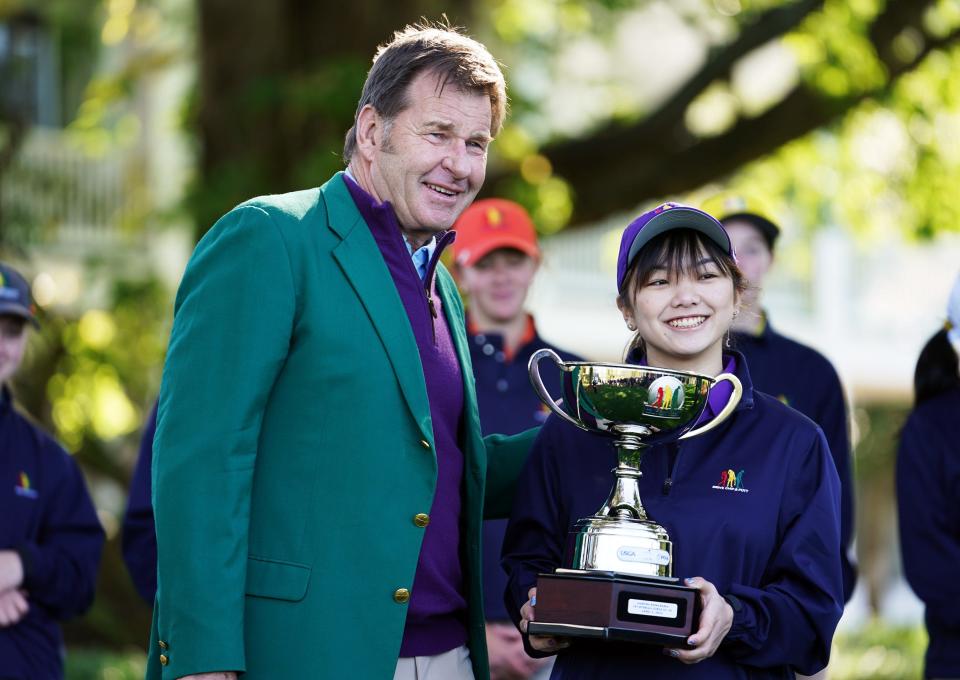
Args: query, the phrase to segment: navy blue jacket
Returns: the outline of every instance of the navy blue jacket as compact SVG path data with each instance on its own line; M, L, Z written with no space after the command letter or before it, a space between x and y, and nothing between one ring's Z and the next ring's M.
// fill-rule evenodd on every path
M84 613L93 601L97 571L104 541L104 534L80 470L74 460L50 437L13 409L9 392L4 386L0 398L0 550L17 550L21 555L25 574L23 586L30 608L24 618L12 626L0 629L0 677L4 680L52 680L63 676L63 641L58 621Z
M742 603L729 632L714 656L689 667L667 656L657 646L599 643L577 640L558 656L553 678L701 678L705 680L791 678L794 670L811 675L827 664L833 633L843 611L840 559L839 481L821 430L807 418L765 394L753 391L745 361L738 355L736 373L745 387L741 402L728 421L708 433L677 444L654 446L642 457L639 490L649 516L666 528L674 544L674 577L704 576L725 596L732 595ZM542 429L521 476L504 545L504 565L510 575L506 601L515 622L539 571L551 573L561 562L567 532L577 519L595 514L612 488L616 453L610 440L578 429L552 416ZM740 489L717 485L722 471L737 470Z
M822 428L828 444L841 482L841 538L843 549L841 556L844 582L844 602L850 601L856 582L856 568L850 558L854 524L854 487L852 478L848 415L842 386L836 371L828 359L815 350L777 333L765 318L763 330L758 336L740 333L733 334L733 347L744 355L748 362L755 389L771 395L807 416Z
M530 358L535 351L544 348L554 349L564 361L580 361L580 358L557 348L544 341L533 328L533 337L518 348L514 356L508 360L503 350L503 338L498 334L481 334L470 330L469 340L482 432L484 436L495 433L516 434L543 424L550 412L532 389L527 367ZM485 616L489 621L508 621L509 616L503 602L503 593L506 586L506 576L500 564L500 559L503 537L507 524L506 519L484 521L482 543L482 561ZM548 359L540 362L540 371L546 385L559 396L559 372Z
M926 605L925 619L929 637L925 666L926 677L960 677L960 584L957 579L960 568L960 435L960 389L955 389L919 404L911 414L902 432L896 470L896 482L899 513L901 550L905 576L912 589Z
M157 424L156 404L151 412L142 435L137 462L131 482L128 503L122 526L122 548L123 558L137 591L145 601L152 606L157 591L157 543L151 494L151 474L153 442Z

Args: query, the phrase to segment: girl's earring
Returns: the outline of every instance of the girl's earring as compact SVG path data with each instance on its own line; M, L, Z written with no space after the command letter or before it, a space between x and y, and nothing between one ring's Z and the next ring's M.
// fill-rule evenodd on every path
M633 321L629 321L628 323L627 321L627 326L630 331L633 332L637 330L637 326L636 325Z

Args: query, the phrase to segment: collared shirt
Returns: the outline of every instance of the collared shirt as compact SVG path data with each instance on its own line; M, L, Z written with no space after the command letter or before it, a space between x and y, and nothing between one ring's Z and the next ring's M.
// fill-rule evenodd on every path
M437 245L437 240L435 236L426 244L415 250L404 235L404 242L413 262L421 281L425 281L428 271L428 266L432 258Z

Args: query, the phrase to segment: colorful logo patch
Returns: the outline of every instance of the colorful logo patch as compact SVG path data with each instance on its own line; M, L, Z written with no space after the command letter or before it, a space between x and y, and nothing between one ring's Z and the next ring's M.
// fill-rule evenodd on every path
M486 214L488 225L493 228L496 228L500 226L502 222L502 217L501 213L498 209L494 208L488 209Z
M22 497L33 499L38 498L38 491L32 487L29 477L25 471L20 471L17 482L14 488L16 494Z
M749 493L749 490L743 487L743 482L744 470L742 469L737 472L731 469L721 470L719 481L711 489L729 492Z

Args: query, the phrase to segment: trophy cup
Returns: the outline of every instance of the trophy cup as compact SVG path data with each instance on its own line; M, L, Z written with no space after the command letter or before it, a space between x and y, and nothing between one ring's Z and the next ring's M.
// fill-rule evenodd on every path
M529 362L529 375L539 397L559 417L581 429L610 437L618 453L615 482L609 497L595 515L578 520L568 535L562 567L551 574L538 574L536 620L528 623L528 633L639 642L686 647L686 640L698 627L700 604L697 590L682 585L673 575L673 544L665 529L649 518L641 503L637 482L642 454L649 446L689 438L707 432L724 422L739 402L743 390L736 376L726 373L714 376L636 365L584 362L564 362L550 348L535 352ZM709 424L693 429L705 407L711 387L722 380L733 384L733 393L721 412ZM537 366L543 358L550 358L561 371L562 400L556 402L545 387Z

